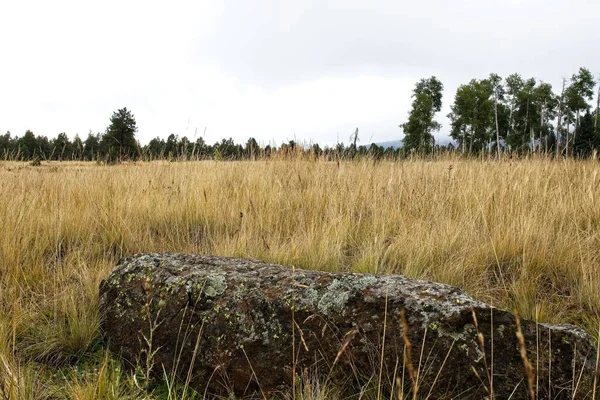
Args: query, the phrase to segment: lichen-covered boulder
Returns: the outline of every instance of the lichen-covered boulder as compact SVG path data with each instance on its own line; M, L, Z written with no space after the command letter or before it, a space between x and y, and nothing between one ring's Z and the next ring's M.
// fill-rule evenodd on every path
M538 398L586 398L591 396L596 374L596 348L590 337L576 326L539 324L525 320L521 321L522 340L518 339L514 315L474 300L462 291L451 286L403 277L307 271L252 260L181 254L145 254L124 259L100 287L101 324L110 350L131 364L151 368L156 377L176 376L200 390L215 394L232 391L238 395L275 395L289 389L295 377L309 371L337 383L363 385L370 379L388 391L398 383L406 393L417 389L419 398L473 398L528 399L530 382Z

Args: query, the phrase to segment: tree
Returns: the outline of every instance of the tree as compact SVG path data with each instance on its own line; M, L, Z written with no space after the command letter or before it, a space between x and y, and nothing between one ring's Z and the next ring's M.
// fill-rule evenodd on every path
M216 153L218 150L219 158L228 160L239 159L239 157L243 152L243 146L235 144L232 138L227 139L223 139L219 142L215 143L214 148Z
M358 135L359 131L358 126L350 137L351 144L349 148L349 155L350 157L354 157L357 151L357 143L359 140Z
M507 78L507 104L509 111L508 133L506 142L512 149L524 151L534 151L537 146L541 150L543 146L547 150L549 141L553 131L553 127L550 123L555 117L558 100L554 94L550 84L542 82L538 84L535 78L524 80L516 73Z
M20 138L18 142L19 151L19 155L20 159L25 160L29 160L34 158L39 152L36 138L32 131L27 130L23 137Z
M45 160L49 159L51 152L51 144L49 140L46 136L40 135L36 137L38 149L38 153L37 153L41 159Z
M84 146L83 142L78 134L76 134L74 139L73 142L73 158L77 160L82 160L83 156Z
M255 159L258 157L260 148L256 140L252 137L250 137L247 142L245 148L245 155L251 159Z
M384 149L382 146L378 146L376 143L372 143L369 147L369 152L373 159L377 160L381 158L383 155Z
M539 139L540 152L544 143L545 145L545 151L548 151L549 138L553 136L554 129L550 121L556 117L556 108L558 104L558 98L553 92L551 83L540 82L540 84L533 89L532 97L533 111L532 115L537 119L531 121L533 131L535 132L535 136Z
M535 115L536 109L533 103L533 99L534 89L537 82L535 78L528 78L522 85L519 92L516 93L516 108L513 115L513 125L514 129L510 138L509 142L516 150L527 151L533 151L535 144L534 124L537 119Z
M311 155L315 158L316 158L320 157L322 153L322 149L320 147L318 143L316 143L312 145L310 149L311 153Z
M180 141L178 145L178 151L179 157L183 157L186 161L191 153L192 147L189 140L187 136L183 136Z
M139 151L135 137L137 130L136 122L133 114L126 108L115 111L110 119L111 123L107 129L103 139L106 149L108 158L112 161L118 161L126 159L135 159L139 155Z
M344 156L346 151L344 143L340 142L338 142L334 148L335 157L338 158L342 157ZM295 148L295 144L294 142L294 147L292 148Z
M597 97L594 121L594 127L597 132L599 129L598 123L598 119L600 111L600 82L598 82L598 86Z
M502 85L502 79L498 74L492 73L489 78L489 80L492 85L492 87L494 102L495 125L496 131L496 144L497 158L500 159L500 135L499 131L498 110L498 103L504 99L504 89Z
M494 88L493 83L488 79L479 80L473 79L469 84L460 86L457 90L455 97L454 103L451 107L451 112L448 116L451 121L451 137L457 141L461 147L463 152L477 152L487 149L491 150L492 135L495 130L495 107L493 98Z
M96 159L98 155L99 149L100 138L100 134L95 135L90 131L84 143L83 157L85 160L92 161Z
M519 95L522 91L525 84L522 78L519 74L515 73L510 75L506 78L506 97L509 110L509 120L507 136L512 138L515 134L515 120L514 115L518 105Z
M571 79L571 84L567 89L565 93L566 95L567 106L572 113L575 113L575 127L573 140L575 143L578 130L580 113L589 110L590 106L588 102L593 99L595 83L593 76L589 70L583 67L579 69L578 74L574 74ZM566 126L568 131L569 122Z
M164 140L158 137L152 139L146 147L145 152L150 159L159 159L164 157L164 155L166 144Z
M165 146L165 156L169 158L176 158L177 156L177 149L179 141L179 137L172 133L167 137L167 140Z
M574 137L573 149L575 154L580 157L588 157L592 154L593 150L597 148L599 144L598 141L598 137L595 132L594 125L594 120L588 109L582 119L581 117L580 123L576 130L576 134Z
M11 145L11 134L8 130L4 135L0 135L0 159L4 159L5 160L9 158L9 154L10 154L12 150Z
M566 80L564 77L562 80L562 87L560 96L558 98L558 112L556 128L555 141L555 156L557 159L561 151L562 135L563 137L562 121L564 109L565 90Z
M428 152L433 149L434 139L433 132L439 130L441 126L438 122L433 119L436 112L441 111L443 84L434 76L427 79L421 79L416 85L413 91L412 97L413 99L411 111L409 113L408 121L400 125L404 132L405 136L403 139L404 146L406 150L416 150L420 152Z
M57 160L68 160L72 159L73 151L73 145L66 134L67 133L62 132L57 135L57 137L51 141L52 153L52 159Z
M192 151L192 157L195 157L196 159L201 158L203 154L211 154L207 152L209 150L203 138L203 137L198 137L194 143Z

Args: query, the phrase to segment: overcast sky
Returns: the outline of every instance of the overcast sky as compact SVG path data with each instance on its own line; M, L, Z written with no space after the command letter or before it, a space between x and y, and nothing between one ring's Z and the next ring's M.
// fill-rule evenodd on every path
M192 139L204 133L208 143L231 137L237 142L245 142L251 135L262 143L293 140L329 144L346 141L357 126L361 143L402 139L400 124L406 120L413 86L418 79L435 75L444 83L444 107L437 118L443 125L438 137L446 136L450 128L446 115L458 85L496 72L504 77L514 71L552 83L557 92L562 77L569 77L584 65L595 74L600 73L600 0L487 0L353 1L279 0L149 1L22 0L0 2L0 131L21 135L28 129L51 138L64 131L70 136L105 131L113 111L126 106L136 117L141 143L173 133Z

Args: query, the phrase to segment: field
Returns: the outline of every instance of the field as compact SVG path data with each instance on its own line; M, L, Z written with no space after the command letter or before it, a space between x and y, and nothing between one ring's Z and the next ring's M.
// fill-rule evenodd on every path
M148 251L171 251L249 257L308 269L402 274L457 285L475 297L540 322L577 323L596 337L600 320L600 165L593 161L555 161L543 159L493 161L448 159L433 161L375 162L369 160L341 162L286 160L235 162L155 162L108 166L91 163L44 163L36 167L24 163L0 162L0 397L18 399L166 398L181 398L169 387L148 388L141 378L122 372L117 361L104 352L99 340L97 298L99 282L110 272L120 257Z

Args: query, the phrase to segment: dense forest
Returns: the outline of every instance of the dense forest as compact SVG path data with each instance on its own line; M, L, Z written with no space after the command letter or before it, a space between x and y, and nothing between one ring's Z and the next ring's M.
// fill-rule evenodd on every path
M91 160L101 161L169 159L174 160L197 159L221 159L228 160L261 158L272 154L303 153L331 158L364 156L394 158L407 156L415 153L454 152L467 155L486 154L499 157L504 153L515 155L538 153L567 157L587 157L597 154L600 147L600 127L598 121L600 102L600 86L597 91L595 109L592 104L597 83L589 69L582 68L568 80L564 79L558 93L550 84L535 78L524 78L516 73L503 78L495 73L484 79L475 79L458 87L448 115L451 124L449 134L455 142L444 146L436 145L434 135L442 126L433 118L442 109L443 85L435 76L416 83L412 96L412 106L406 122L400 125L404 132L403 148L384 148L375 144L357 146L358 128L350 138L350 143L321 148L317 143L307 146L291 141L276 147L270 145L262 146L252 137L244 144L236 144L231 138L209 145L200 137L195 140L171 134L165 139L158 137L143 146L136 140L137 126L133 114L125 108L115 112L110 119L110 124L104 133L89 133L85 141L78 135L72 140L63 132L52 139L26 131L23 136L14 136L9 132L0 136L0 159L38 162L44 160Z

